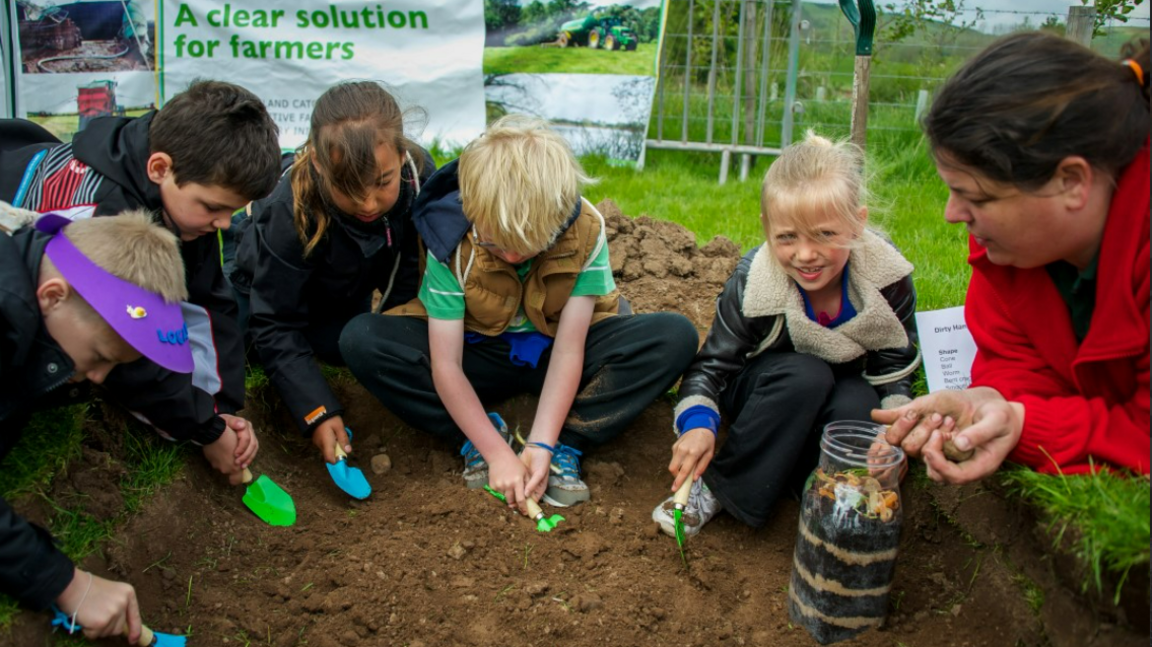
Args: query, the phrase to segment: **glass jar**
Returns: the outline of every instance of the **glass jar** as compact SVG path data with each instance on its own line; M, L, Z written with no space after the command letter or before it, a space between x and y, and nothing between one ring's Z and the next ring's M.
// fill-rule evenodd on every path
M820 462L804 486L789 592L789 613L793 623L803 626L821 645L840 641L882 624L886 616L902 522L902 508L899 486L906 460L902 449L886 443L884 426L868 422L845 421L826 424L822 435Z

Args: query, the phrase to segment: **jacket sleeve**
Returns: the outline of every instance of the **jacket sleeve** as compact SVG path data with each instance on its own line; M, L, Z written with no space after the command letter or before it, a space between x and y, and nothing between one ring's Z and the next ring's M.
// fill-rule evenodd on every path
M691 406L704 405L719 414L719 397L733 376L743 368L750 353L755 350L762 337L761 328L742 313L743 299L747 276L756 249L742 259L717 298L715 316L704 343L686 372L679 389L680 400L674 412L674 421Z
M1021 438L1009 458L1046 473L1086 471L1090 459L1127 467L1146 474L1149 470L1150 439L1149 434L1149 358L1146 353L1136 361L1132 389L1127 397L1111 403L1100 397L1085 397L1062 377L1015 324L1006 305L998 298L987 278L974 271L967 296L965 318L976 343L977 351L972 370L972 386L995 387L1006 399L1024 404L1025 418Z
M389 277L383 277L379 287L381 294L386 296L377 311L383 312L400 305L407 303L416 297L422 276L421 265L422 256L418 241L418 236L409 211L404 224L404 236L399 245L399 263L389 291ZM436 169L435 163L430 153L422 147L418 147L411 154L418 173L417 181L421 186Z
M912 277L908 276L882 289L881 292L902 324L908 338L908 343L905 347L870 351L867 356L864 377L874 387L881 399L881 407L886 409L898 407L911 401L913 380L921 362L915 318L916 302L916 293Z
M13 597L29 607L38 611L48 608L70 583L74 573L74 566L70 559L57 549L47 531L30 523L16 513L6 501L0 498L0 593Z
M308 305L305 298L305 288L312 271L303 258L303 246L298 239L293 222L290 203L271 200L253 203L252 222L242 241L245 255L254 259L251 290L249 330L270 381L279 394L301 433L307 435L318 422L342 413L342 408L319 369L304 333L308 323ZM248 254L249 245L255 246L255 254Z
M219 245L216 236L206 236L184 245L183 250L190 300L183 309L194 351L195 366L192 374L181 374L168 371L145 359L118 367L110 373L105 384L113 396L140 418L175 440L188 440L201 445L211 444L223 433L225 424L218 414L233 414L244 407L245 364L242 340L237 322L238 312L230 287L224 279L219 260Z

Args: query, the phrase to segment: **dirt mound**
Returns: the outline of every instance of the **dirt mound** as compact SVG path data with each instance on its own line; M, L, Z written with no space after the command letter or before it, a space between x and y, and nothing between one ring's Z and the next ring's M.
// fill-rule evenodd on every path
M612 200L604 200L597 207L606 220L612 270L620 290L631 302L636 312L676 311L683 313L702 331L710 325L714 312L714 301L740 259L740 248L732 241L720 235L702 247L697 246L695 234L674 223L656 220L646 216L633 219L623 214Z
M268 474L294 497L300 517L293 528L263 526L241 503L241 491L228 487L199 460L191 459L182 477L129 522L93 568L129 580L138 587L145 621L162 631L191 632L190 645L359 646L530 645L816 645L804 631L791 625L785 608L799 506L785 499L765 529L755 532L723 513L687 544L687 569L672 539L661 535L650 519L651 509L667 495L672 402L663 398L652 404L620 439L584 459L585 476L592 490L591 503L554 512L566 517L553 532L542 534L483 492L462 487L458 448L406 427L349 378L332 385L347 408L346 422L360 433L353 457L374 488L370 500L353 502L333 485L310 443L298 437L273 392L252 393L250 414L263 434L256 472ZM927 483L918 467L903 485L905 516L888 625L842 644L871 646L1138 645L1148 639L1122 625L1123 613L1100 614L1056 583L1045 561L1034 557L1024 571L1013 562L1020 556L1046 552L1028 529L1034 527L992 490L966 490L963 510L937 503L941 490ZM685 313L703 330L712 318L712 302L740 256L735 244L718 238L699 250L691 234L676 226L646 218L629 219L605 201L613 266L620 289L640 312L670 309ZM0 644L24 646L49 643L44 615L28 615ZM511 425L530 426L536 399L521 397L494 406ZM984 519L978 538L957 523L961 516ZM1037 594L1060 605L1036 608ZM84 471L102 458L85 454Z

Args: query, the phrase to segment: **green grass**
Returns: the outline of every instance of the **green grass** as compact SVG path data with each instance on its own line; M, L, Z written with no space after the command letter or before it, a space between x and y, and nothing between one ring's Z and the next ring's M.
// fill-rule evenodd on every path
M138 511L157 490L174 479L181 469L188 450L177 444L165 442L135 424L121 431L124 436L121 463L127 471L118 485L124 502L124 509L112 519L99 520L86 513L80 505L60 505L48 496L55 478L65 473L69 464L81 456L85 423L89 416L88 406L76 405L37 413L23 432L21 439L4 459L0 473L0 495L19 509L20 502L40 498L51 508L47 526L63 552L76 562L99 550L128 516ZM20 609L14 599L0 595L0 632L10 625Z
M483 69L485 75L519 73L567 73L651 76L655 74L655 60L657 49L656 43L641 43L635 51L609 51L601 49L545 47L537 46L509 47L496 48L488 47L484 48Z
M1123 583L1133 568L1146 568L1150 559L1150 483L1147 477L1103 470L1091 475L1043 475L1024 468L1012 468L1003 472L1001 477L1013 492L1022 496L1043 512L1055 534L1054 543L1057 548L1068 542L1072 550L1088 568L1090 579L1084 582L1085 589L1091 584L1103 594L1103 574L1108 571L1119 576L1113 598L1118 604Z

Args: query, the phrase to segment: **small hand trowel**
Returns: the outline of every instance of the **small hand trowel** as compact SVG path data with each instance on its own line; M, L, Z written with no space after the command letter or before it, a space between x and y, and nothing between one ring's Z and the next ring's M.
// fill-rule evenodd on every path
M691 488L693 483L693 476L688 476L673 496L674 510L673 515L674 521L675 536L684 566L687 568L687 561L683 546L685 537L684 531L683 512L687 505Z
M345 492L356 499L366 499L371 493L371 487L360 469L348 466L347 461L347 455L337 442L335 446L335 454L338 461L334 464L327 464L328 470L334 482ZM350 441L352 437L351 429L345 428Z
M243 482L249 484L242 500L244 504L262 520L273 526L292 526L296 520L296 510L292 498L281 488L265 475L261 476L253 482L253 476L246 467L243 476Z
M155 632L143 625L139 639L136 643L137 647L186 647L186 637L170 634ZM70 634L83 629L79 624L74 624L69 616L53 605L52 610L54 614L51 623L53 627L63 627Z
M536 523L538 532L549 532L556 527L558 523L565 520L563 516L556 514L550 517L546 517L543 511L535 500L530 498L526 501L529 514ZM506 502L506 496L486 484L483 488L493 496L501 501Z

